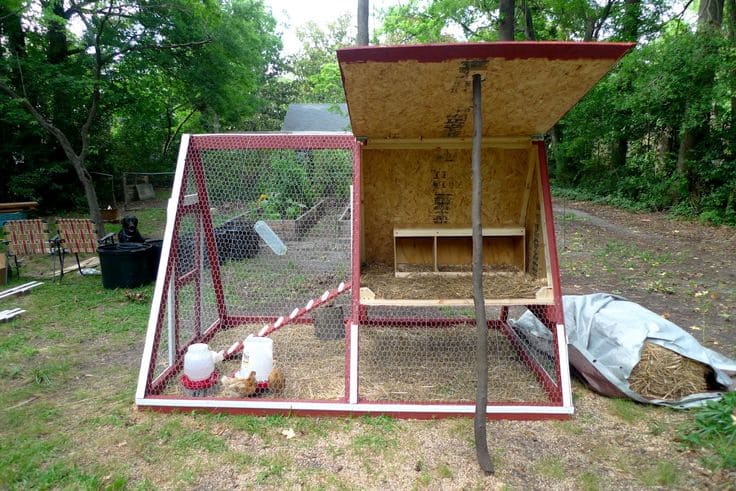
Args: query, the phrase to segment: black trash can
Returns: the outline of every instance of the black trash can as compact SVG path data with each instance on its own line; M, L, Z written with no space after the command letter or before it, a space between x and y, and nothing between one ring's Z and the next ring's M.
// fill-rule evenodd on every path
M160 260L163 244L163 240L146 239L145 243L151 246L149 254L149 273L151 281L155 281L157 277Z
M254 229L253 223L241 218L230 221L220 226L215 229L215 237L218 254L218 260L220 264L228 260L240 260L255 257L258 253L260 249L260 245L259 238Z
M97 251L100 259L100 264L102 271L102 282L104 287L108 289L123 288L134 288L146 284L151 280L150 269L150 253L151 245L143 243L121 243L100 246Z

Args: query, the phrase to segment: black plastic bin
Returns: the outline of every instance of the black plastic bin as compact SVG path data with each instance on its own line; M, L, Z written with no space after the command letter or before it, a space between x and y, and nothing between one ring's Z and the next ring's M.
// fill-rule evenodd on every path
M163 240L146 239L145 243L151 246L149 254L149 273L151 281L155 281L157 277L160 260L163 244Z
M142 243L123 243L100 246L97 251L100 259L100 264L102 271L102 282L104 287L108 289L123 288L133 288L146 284L151 280L150 265L151 245Z

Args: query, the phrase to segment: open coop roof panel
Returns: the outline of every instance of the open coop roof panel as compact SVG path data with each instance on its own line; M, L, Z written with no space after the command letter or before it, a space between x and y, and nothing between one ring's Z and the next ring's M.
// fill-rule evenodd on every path
M472 137L472 74L479 73L483 78L483 135L487 137L526 137L545 133L606 74L633 45L629 43L498 42L486 43L345 48L337 51L353 132L357 137L398 139Z

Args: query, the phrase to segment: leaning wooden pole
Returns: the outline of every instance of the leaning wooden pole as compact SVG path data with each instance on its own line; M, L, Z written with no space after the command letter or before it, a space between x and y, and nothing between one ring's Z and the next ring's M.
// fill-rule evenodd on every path
M486 429L486 415L488 384L488 362L487 358L488 344L488 330L486 318L483 285L483 248L481 202L482 184L481 165L482 119L481 100L481 77L478 73L472 77L473 95L473 118L474 126L472 152L472 240L473 244L472 267L473 292L475 311L477 340L476 351L477 384L474 429L476 452L479 465L484 472L490 474L494 472L488 449Z

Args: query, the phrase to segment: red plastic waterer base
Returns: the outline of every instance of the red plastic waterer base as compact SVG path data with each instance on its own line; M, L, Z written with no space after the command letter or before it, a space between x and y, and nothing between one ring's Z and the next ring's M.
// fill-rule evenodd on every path
M180 382L185 393L190 396L195 397L204 397L212 394L216 388L219 378L219 372L215 369L210 377L204 380L192 381L185 375L181 375Z

